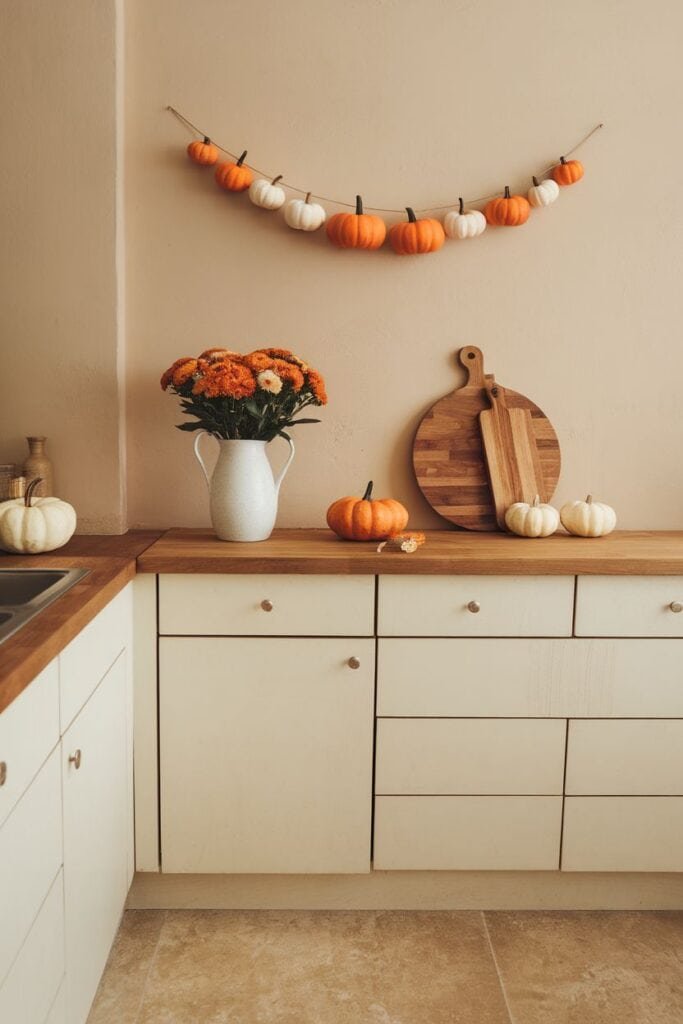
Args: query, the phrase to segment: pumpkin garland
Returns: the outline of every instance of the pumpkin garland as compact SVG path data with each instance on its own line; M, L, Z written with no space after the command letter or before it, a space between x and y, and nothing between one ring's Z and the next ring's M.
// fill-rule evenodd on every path
M401 255L414 255L439 251L446 239L465 240L480 237L488 225L505 227L525 225L532 210L545 208L556 201L562 189L581 180L585 172L581 161L566 157L581 147L603 124L597 124L555 164L534 176L527 195L515 194L506 186L503 194L470 200L468 209L461 197L455 210L452 203L416 211L411 207L405 207L409 219L388 226L379 214L403 212L392 208L364 208L361 196L357 194L355 204L320 196L283 181L283 175L272 177L246 164L247 149L238 158L214 142L175 108L167 107L189 130L203 136L187 145L188 158L199 166L215 166L214 174L217 185L229 193L248 192L251 203L270 212L282 209L285 223L294 230L313 233L325 223L327 239L339 249L379 250L387 237L394 251ZM338 212L327 218L325 207L311 198L351 208L350 212ZM287 199L287 190L299 193L306 198ZM442 219L431 216L418 217L418 213L433 214L444 210ZM232 159L218 163L220 149ZM480 203L486 203L483 211L475 207Z

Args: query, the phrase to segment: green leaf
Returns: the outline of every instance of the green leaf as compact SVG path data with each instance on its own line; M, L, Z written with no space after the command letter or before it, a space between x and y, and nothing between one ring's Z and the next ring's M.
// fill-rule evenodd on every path
M177 429L184 431L193 431L201 429L204 429L202 423L196 423L184 422L184 423L176 425Z
M315 418L299 418L301 419L289 421L286 425L290 427L301 424L318 423L322 421Z

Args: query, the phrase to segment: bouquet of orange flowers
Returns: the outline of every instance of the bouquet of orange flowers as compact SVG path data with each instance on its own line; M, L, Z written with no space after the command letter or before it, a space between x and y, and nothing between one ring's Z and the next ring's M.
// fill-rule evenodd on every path
M320 422L315 419L297 417L308 405L320 406L327 403L324 380L320 374L288 350L279 348L265 348L243 355L221 348L210 348L196 358L184 357L175 361L161 376L161 387L180 396L182 409L195 421L179 424L178 428L185 431L204 430L220 439L231 440L243 439L269 441L278 435L288 437L286 430L297 424Z

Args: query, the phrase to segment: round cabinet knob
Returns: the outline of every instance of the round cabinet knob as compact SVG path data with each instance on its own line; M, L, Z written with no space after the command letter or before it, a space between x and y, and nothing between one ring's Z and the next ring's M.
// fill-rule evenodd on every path
M481 609L481 606L479 602L475 600L471 600L467 605L467 609L472 613L479 613Z
M76 770L80 769L82 758L82 753L81 749L77 749L74 754L69 755L68 762L71 764L73 764Z
M268 599L263 599L260 606L262 610L266 612L270 612L273 610L274 606L272 601Z
M350 668L355 670L360 667L360 660L355 656L351 656L348 660L347 664Z
M0 787L6 783L7 775L7 763L4 761L0 761Z
M670 610L674 613L679 613L683 611L683 603L679 601L672 601L669 606Z

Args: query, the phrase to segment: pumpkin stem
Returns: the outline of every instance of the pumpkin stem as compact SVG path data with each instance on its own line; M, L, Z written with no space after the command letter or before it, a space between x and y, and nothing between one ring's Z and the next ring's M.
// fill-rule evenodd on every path
M204 136L203 141L204 144L207 145L211 143L210 137Z
M536 494L532 504L536 508L540 506L540 495Z
M371 500L372 491L373 487L373 481L369 481L363 496L362 500L367 501Z
M247 155L247 150L245 150L238 159L236 163L236 166L242 166L243 162Z
M406 211L408 216L409 223L415 223L417 219L413 209L409 207L406 207Z
M537 187L539 186L539 182L536 176L534 176L532 178L533 184L536 188Z
M588 505L592 504L593 499L591 494L590 493L587 497L586 502Z
M561 164L565 164L566 162L565 157L563 156L561 156L560 159Z
M24 497L24 503L25 507L31 507L31 501L36 488L43 482L43 478L37 477L31 481L26 489Z
M271 185L275 185L281 180L283 176L282 175L278 175L272 180Z
M311 195L312 193L307 191L305 199L305 203L308 204L310 201Z
M504 191L504 198L509 199L510 197L510 190L509 186L506 185Z
M356 215L363 215L363 205L361 196L357 194L356 199L356 209L355 211Z
M458 203L459 201L459 214L462 215L464 211L464 205L463 198L459 197Z

